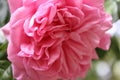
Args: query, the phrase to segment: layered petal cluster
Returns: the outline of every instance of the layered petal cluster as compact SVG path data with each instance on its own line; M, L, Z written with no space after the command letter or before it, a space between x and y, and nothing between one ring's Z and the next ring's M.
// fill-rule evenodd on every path
M79 77L84 78L89 68L90 68L92 59L96 59L98 58L96 54L95 49L98 47L107 50L109 49L110 41L110 37L106 32L107 30L111 28L111 16L104 12L104 0L8 0L11 12L11 17L9 23L5 26L4 26L2 30L3 30L9 42L8 47L8 58L12 63L13 74L16 79L19 80L55 80L59 79L66 80L75 80Z

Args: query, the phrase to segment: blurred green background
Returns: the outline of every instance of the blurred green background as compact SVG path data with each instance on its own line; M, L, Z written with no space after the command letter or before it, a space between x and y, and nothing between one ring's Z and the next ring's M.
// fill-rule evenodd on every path
M96 52L97 50L99 56L99 60L93 60L93 62L91 68L88 73L86 78L83 80L120 80L120 0L105 0L105 8L107 12L108 13L112 15L113 19L113 28L109 31L107 32L110 33L112 36L111 41L111 45L109 51L104 51L100 49L96 49ZM8 44L2 31L0 29L0 80L14 80L12 76L11 64L8 60L7 58L7 54L6 50L7 48L7 44ZM0 0L0 27L4 26L9 20L10 16L9 10L7 2L7 0ZM77 79L80 80L82 79Z

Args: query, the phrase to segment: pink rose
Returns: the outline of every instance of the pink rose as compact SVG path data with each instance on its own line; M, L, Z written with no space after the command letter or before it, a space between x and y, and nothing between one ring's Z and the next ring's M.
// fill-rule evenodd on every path
M109 49L110 41L110 37L106 32L107 30L111 28L111 16L105 13L104 8L104 0L8 0L11 12L11 18L8 24L4 27L3 26L3 30L9 42L8 47L8 59L11 61L12 65L13 73L14 77L18 80L55 80L59 79L66 80L70 79L71 80L75 80L79 77L84 78L89 68L90 68L92 59L96 59L98 58L94 49L98 47L107 50Z

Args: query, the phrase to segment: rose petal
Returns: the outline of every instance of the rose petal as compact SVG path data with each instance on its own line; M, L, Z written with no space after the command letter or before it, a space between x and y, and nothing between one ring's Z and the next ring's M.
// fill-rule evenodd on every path
M104 0L83 0L83 4L84 3L91 6L96 7L102 10L103 10L104 6L103 8L104 4L103 6L104 2Z
M11 13L12 13L17 9L22 6L22 0L8 0L8 2L10 9Z
M111 36L109 34L105 34L100 41L99 46L99 48L101 48L105 50L108 50L110 46L111 40L110 41Z
M90 68L92 59L97 59L97 55L95 52L95 48L98 47L105 49L109 48L110 41L110 37L104 33L110 28L111 24L111 17L107 14L105 13L103 9L104 4L104 0L23 0L17 1L19 2L15 4L16 1L12 0L8 0L9 3L11 11L12 12L10 22L2 29L9 41L8 48L8 59L11 61L13 70L13 76L18 80L55 80L59 79L68 80L75 80L79 77L84 78L89 68Z
M7 24L3 27L1 29L4 33L4 34L8 40L9 42L10 38L10 28L9 23Z
M72 6L79 7L80 8L83 0L65 0L67 5Z

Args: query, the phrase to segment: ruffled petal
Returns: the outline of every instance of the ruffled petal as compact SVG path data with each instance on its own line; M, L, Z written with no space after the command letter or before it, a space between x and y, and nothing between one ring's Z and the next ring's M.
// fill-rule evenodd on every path
M59 79L68 80L75 80L79 77L84 78L89 68L90 68L92 59L98 59L97 55L95 51L96 47L99 47L103 49L108 50L110 43L110 36L104 33L110 28L111 24L111 17L104 12L103 8L104 4L104 0L15 0L17 1L12 0L8 0L10 6L11 12L11 18L9 23L3 28L2 29L6 36L9 42L8 47L8 58L11 62L12 64L13 75L15 79L20 80L55 80Z

